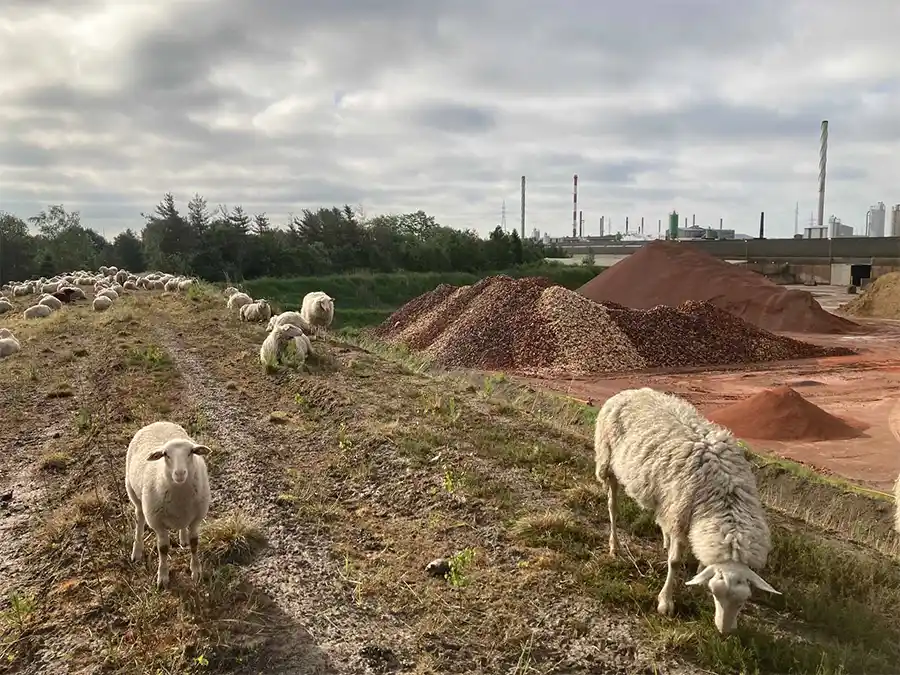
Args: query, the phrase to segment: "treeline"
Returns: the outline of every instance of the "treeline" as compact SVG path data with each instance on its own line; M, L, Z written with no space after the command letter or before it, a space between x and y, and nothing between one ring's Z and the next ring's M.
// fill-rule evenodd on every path
M79 212L69 212L57 204L26 220L0 211L0 283L78 269L96 270L100 265L112 265L133 271L156 270L193 275L212 281L336 274L366 270L376 272L484 272L533 264L547 257L566 257L560 249L520 238L517 232L504 233L499 226L485 240L472 231L461 231L440 225L422 211L401 215L381 215L364 219L349 207L305 210L280 229L273 226L265 213L250 215L241 206L209 208L205 199L195 194L182 214L172 194L168 192L150 215L143 215L145 222L139 233L129 228L110 241L80 221Z

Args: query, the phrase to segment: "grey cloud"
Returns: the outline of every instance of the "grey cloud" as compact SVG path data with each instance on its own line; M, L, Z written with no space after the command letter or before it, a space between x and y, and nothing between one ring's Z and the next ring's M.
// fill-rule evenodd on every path
M497 125L495 114L492 110L486 108L450 102L431 102L423 105L413 112L413 121L425 128L452 133L471 133L476 134L488 132Z

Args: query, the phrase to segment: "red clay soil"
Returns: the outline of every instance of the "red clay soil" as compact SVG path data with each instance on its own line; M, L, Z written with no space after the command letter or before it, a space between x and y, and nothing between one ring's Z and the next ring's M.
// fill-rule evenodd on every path
M818 441L843 440L861 437L865 425L858 423L853 424L831 414L807 400L790 387L783 386L760 392L741 402L720 409L707 416L710 420L729 429L738 437L753 439L787 441L791 440Z
M818 333L846 333L860 328L855 322L826 312L809 292L785 288L774 283L761 274L714 257L686 243L654 241L643 246L637 251L579 288L577 292L596 302L614 302L631 308L646 309L659 305L677 306L689 300L706 301L766 330L773 331Z

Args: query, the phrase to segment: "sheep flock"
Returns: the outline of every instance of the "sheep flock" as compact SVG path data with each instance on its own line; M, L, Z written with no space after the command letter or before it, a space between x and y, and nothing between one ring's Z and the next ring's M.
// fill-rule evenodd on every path
M667 576L658 597L657 612L673 615L677 567L691 550L700 565L695 575L684 582L687 586L705 586L713 597L715 629L724 634L736 630L739 615L752 589L780 595L761 575L773 543L751 466L736 438L724 428L709 421L688 401L647 388L627 389L609 398L599 410L594 429L594 477L606 491L609 517L609 555L621 555L617 527L619 487L656 520L667 555ZM158 558L156 585L165 589L169 583L168 559L171 530L177 531L181 546L189 546L191 578L199 584L202 578L198 532L208 513L213 491L204 458L210 448L195 441L182 426L160 419L136 431L127 450L122 479L135 513L131 560L142 561L144 529L149 526L156 535ZM187 293L199 279L157 272L137 274L112 267L102 267L97 272L79 271L0 287L0 315L12 312L17 301L31 302L22 312L23 319L39 321L78 303L89 304L93 311L106 312L125 295L138 291L159 291L165 294ZM259 344L259 362L267 369L282 365L292 347L294 364L301 366L321 348L334 319L335 299L323 291L309 292L299 303L299 309L275 313L266 298L255 298L233 285L222 290L224 310L241 323L266 324L266 334ZM0 326L0 358L13 358L30 346ZM900 508L896 509L896 527L900 533ZM93 290L90 301L85 289ZM896 495L900 502L900 480Z

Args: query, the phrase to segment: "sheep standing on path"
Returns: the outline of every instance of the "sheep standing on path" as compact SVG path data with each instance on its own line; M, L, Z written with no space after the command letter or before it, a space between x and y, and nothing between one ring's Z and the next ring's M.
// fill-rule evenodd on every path
M300 313L303 320L313 328L314 332L317 337L321 331L323 338L326 329L330 326L333 320L334 312L334 299L321 291L315 291L307 294L303 297Z
M771 546L771 537L751 466L731 432L707 420L688 401L647 388L625 390L608 399L598 413L595 429L596 479L607 487L610 524L610 553L615 556L619 550L616 530L617 496L619 484L641 507L654 512L668 552L668 574L658 598L658 612L670 616L674 610L675 563L680 563L689 545L703 568L686 585L707 584L714 597L716 626L721 634L735 630L738 614L751 593L751 585L772 593L779 593L750 568L764 568Z
M201 565L198 553L198 531L209 510L210 493L206 463L203 457L209 451L206 446L196 443L181 426L167 421L156 421L138 430L129 444L126 456L126 490L135 510L136 521L131 559L136 563L143 559L143 542L145 523L156 533L159 558L156 587L166 588L169 581L168 555L170 544L169 530L178 530L181 546L189 543L191 552L190 566L192 578L195 582L201 579Z

